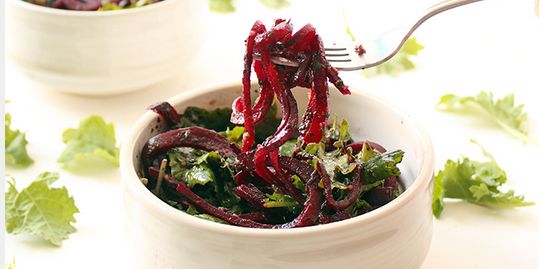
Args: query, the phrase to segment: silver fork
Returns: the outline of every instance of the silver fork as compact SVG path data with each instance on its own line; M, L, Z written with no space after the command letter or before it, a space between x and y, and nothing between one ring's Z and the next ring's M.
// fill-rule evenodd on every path
M398 28L386 32L371 40L356 41L344 44L337 44L325 45L326 57L333 67L339 70L346 71L361 70L379 65L387 61L397 54L405 42L416 29L424 22L428 19L437 14L460 6L475 2L482 0L447 0L432 6L423 11L419 18Z
M482 0L446 0L430 7L423 11L420 17L398 28L386 32L371 40L355 41L344 44L333 44L324 46L327 60L331 63L332 66L341 71L348 71L361 70L379 65L391 59L402 47L405 42L416 29L424 22L428 19L437 14L457 7ZM272 56L271 61L277 64L296 67L298 62L277 56ZM252 59L260 60L260 55L254 54Z

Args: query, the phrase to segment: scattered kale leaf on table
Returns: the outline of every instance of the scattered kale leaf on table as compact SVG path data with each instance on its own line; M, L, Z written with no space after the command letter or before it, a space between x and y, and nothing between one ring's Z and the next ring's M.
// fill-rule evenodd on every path
M505 130L515 137L525 142L528 142L539 145L539 141L529 137L526 132L520 129L520 124L527 119L527 113L522 111L524 105L514 106L514 94L508 94L502 99L494 101L492 92L488 93L482 91L476 96L470 96L462 97L452 94L443 95L436 107L436 109L449 111L454 109L457 104L464 105L470 103L474 103L485 109L495 122Z
M535 205L535 202L525 202L523 195L514 196L514 190L509 190L504 193L498 189L507 181L506 172L499 167L491 153L481 147L484 155L489 161L482 162L471 160L465 157L459 161L447 160L443 170L440 170L435 177L434 195L432 203L432 210L433 214L436 218L440 217L445 205L444 200L446 198L459 199L481 205L496 207L519 207ZM470 141L479 145L475 140Z
M93 115L80 121L78 129L70 128L66 129L62 135L62 141L67 145L56 162L69 166L76 161L85 157L94 156L102 158L116 166L119 166L119 149L116 144L114 125L111 123L107 125L101 116Z
M77 222L72 214L79 213L78 209L75 205L73 197L69 195L64 185L62 188L53 188L50 186L60 178L59 172L44 172L37 177L31 184L19 192L15 186L15 179L10 176L6 175L6 181L9 186L5 196L5 209L6 231L11 234L19 234L25 232L32 234L42 234L45 239L56 245L61 245L62 241L68 238L68 234L77 231L71 224Z
M5 113L5 164L26 167L34 163L33 159L30 158L27 152L26 147L28 143L25 136L25 133L18 130L13 130L10 128L11 122L11 113ZM6 99L5 104L10 103Z

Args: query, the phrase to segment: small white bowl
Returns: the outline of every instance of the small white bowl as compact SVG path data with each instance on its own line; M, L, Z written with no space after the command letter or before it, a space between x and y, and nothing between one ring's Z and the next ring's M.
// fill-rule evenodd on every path
M191 216L168 205L149 192L136 176L140 165L140 154L143 146L149 138L167 129L163 121L153 112L148 112L134 125L123 144L120 156L124 201L127 213L128 247L133 259L133 268L250 268L397 268L401 269L420 268L426 257L431 242L433 221L431 205L433 191L434 153L429 136L417 122L391 105L367 93L352 89L352 96L343 96L336 89L331 88L331 115L337 114L340 119L345 118L349 123L351 132L356 141L367 140L379 143L389 149L401 149L405 151L403 162L399 166L402 172L401 177L405 190L399 197L382 207L366 214L348 220L310 227L276 230L246 228L216 223ZM233 100L242 94L239 81L208 86L181 94L168 100L180 113L188 106L197 106L212 109L230 106ZM307 89L293 89L302 114L307 104Z
M208 1L190 0L168 0L138 8L114 11L72 11L39 6L20 0L6 0L6 34L5 42L7 54L19 71L34 81L47 87L69 93L87 95L109 95L123 93L144 88L170 77L177 73L182 64L189 61L197 53L205 37L205 15L208 11Z

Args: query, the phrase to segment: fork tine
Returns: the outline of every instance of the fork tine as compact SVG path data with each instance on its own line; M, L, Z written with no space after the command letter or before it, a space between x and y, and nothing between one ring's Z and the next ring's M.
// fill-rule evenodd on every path
M335 50L336 46L332 46L330 50L326 50L326 57L329 63L338 70L348 71L359 70L378 64L379 61L385 57L379 53L381 53L379 44L372 40L363 40L362 42L357 41L341 45L340 50ZM360 45L363 50L367 51L364 54L359 51Z
M337 62L342 63L351 62L354 55L354 51L350 51L350 47L344 47L335 45L333 46L329 46L325 48L325 52L328 62Z

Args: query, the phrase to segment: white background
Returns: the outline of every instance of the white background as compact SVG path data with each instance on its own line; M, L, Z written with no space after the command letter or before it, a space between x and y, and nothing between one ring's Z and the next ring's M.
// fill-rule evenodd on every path
M167 99L182 92L213 83L241 79L244 41L252 24L259 18L269 27L274 17L291 18L297 30L309 21L318 29L325 42L347 40L342 15L343 7L355 38L374 34L398 25L438 0L401 1L397 0L369 1L291 1L293 6L282 10L271 10L252 0L237 0L237 12L230 14L208 13L207 41L194 61L186 66L178 66L178 76L148 88L124 95L101 97L68 95L36 84L19 74L6 56L5 65L5 98L12 101L5 108L12 116L12 127L27 132L28 152L36 163L25 169L5 168L16 180L18 189L25 187L43 171L60 171L61 177L55 185L67 187L81 213L75 215L77 231L59 247L44 241L41 236L24 234L15 236L5 233L5 259L10 262L14 254L18 269L41 268L125 268L127 254L124 250L124 213L119 169L99 160L82 161L78 167L64 168L55 162L65 146L60 139L64 129L77 127L79 120L93 114L102 115L106 122L114 122L119 146L131 127L150 104ZM383 76L367 79L358 72L342 72L341 76L348 85L374 93L401 108L417 119L427 129L435 145L437 171L441 169L448 158L455 160L462 155L483 161L480 148L469 142L470 137L476 140L487 150L491 152L508 177L505 189L515 189L517 195L524 194L527 201L539 202L538 145L524 144L501 129L479 109L466 109L460 113L441 112L433 109L442 95L452 93L463 96L476 95L480 90L493 92L496 99L514 92L516 104L524 104L529 119L521 127L539 141L539 17L534 13L533 0L486 0L440 14L429 20L413 34L426 48L412 59L417 69L393 77ZM441 218L435 220L432 244L423 269L458 268L535 268L539 265L539 206L509 209L493 209L458 201L448 202Z

